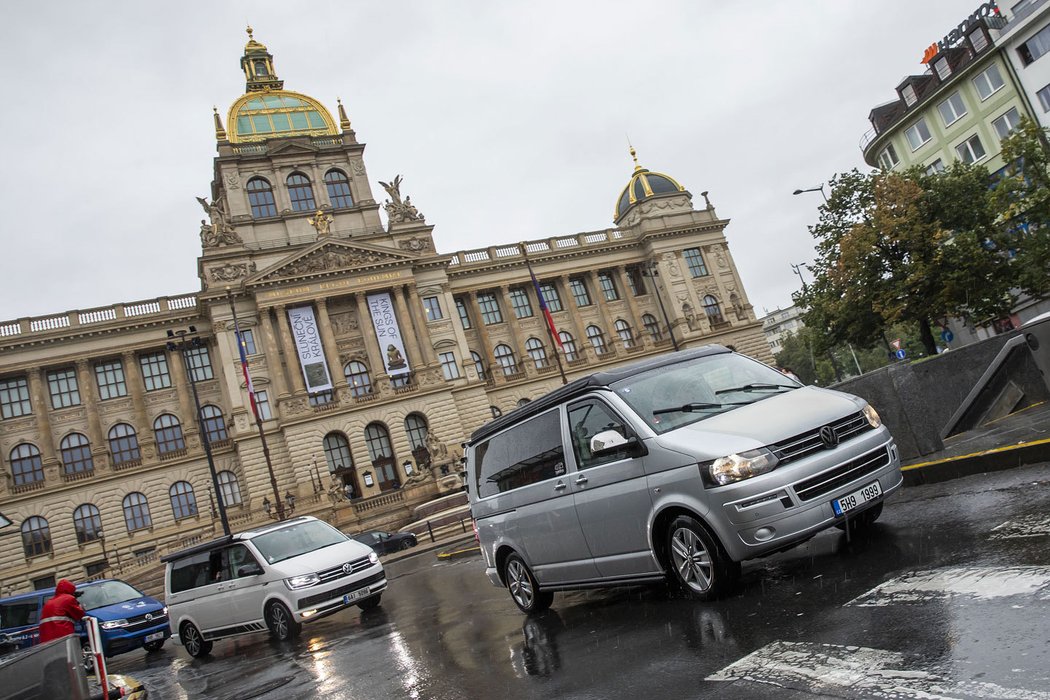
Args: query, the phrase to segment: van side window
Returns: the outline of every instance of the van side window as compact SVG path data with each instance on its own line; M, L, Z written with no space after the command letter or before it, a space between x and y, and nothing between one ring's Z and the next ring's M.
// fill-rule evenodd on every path
M209 552L202 552L186 558L173 562L170 575L170 590L172 594L211 584L212 573Z
M627 448L603 454L597 457L592 457L590 449L590 440L594 435L607 430L615 430L627 439L634 434L623 420L604 403L594 398L571 405L568 412L571 442L579 470L626 458Z
M475 447L475 457L478 463L476 493L483 498L565 474L564 453L562 444L558 410L554 409L523 422Z
M226 558L228 562L228 576L224 576L224 579L230 579L239 578L238 570L247 565L258 565L257 561L253 555L244 544L237 544L226 549Z
M37 624L40 605L39 599L30 599L25 601L0 604L0 629L27 626Z

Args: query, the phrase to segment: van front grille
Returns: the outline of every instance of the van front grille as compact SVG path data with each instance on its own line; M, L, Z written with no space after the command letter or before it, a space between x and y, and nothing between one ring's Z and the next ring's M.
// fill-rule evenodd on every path
M128 619L128 624L124 629L129 632L135 632L162 624L168 624L168 616L162 613L152 614L151 619L147 619L145 615L135 616Z
M796 483L793 487L798 498L804 502L828 494L844 485L875 471L889 464L890 458L888 448L882 447L813 477Z
M769 449L778 457L780 465L805 457L820 451L826 449L820 437L820 426L814 429L794 436L780 442L770 445ZM836 432L840 444L862 433L873 429L861 411L833 422L829 424Z
M368 557L350 561L348 566L345 570L343 565L325 570L317 573L321 583L326 583L345 576L351 575L368 568L372 565Z
M299 610L311 607L317 604L340 597L357 590L365 586L371 585L385 578L385 572L380 572L367 578L345 585L333 590L299 599L297 606Z

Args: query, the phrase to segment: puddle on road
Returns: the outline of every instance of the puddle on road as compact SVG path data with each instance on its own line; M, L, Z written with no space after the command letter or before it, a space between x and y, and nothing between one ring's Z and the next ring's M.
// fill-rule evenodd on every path
M847 606L859 606L872 607L924 602L951 597L963 597L979 600L987 600L1019 595L1035 595L1037 599L1050 600L1050 568L1044 567L1021 566L1017 567L959 567L910 572L886 582L846 603Z
M1008 521L994 528L989 535L989 539L995 540L1000 539L1015 539L1050 536L1050 516L1040 515L1031 515Z

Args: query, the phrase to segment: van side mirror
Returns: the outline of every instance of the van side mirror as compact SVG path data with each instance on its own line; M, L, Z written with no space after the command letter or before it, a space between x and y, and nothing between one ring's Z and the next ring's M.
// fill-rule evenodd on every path
M637 438L633 436L626 438L615 430L606 430L598 433L590 439L590 449L592 456L599 456L619 451L623 451L633 455L639 454L641 444Z
M256 563L250 563L243 565L237 569L237 576L240 577L254 576L263 574L264 572L261 566Z

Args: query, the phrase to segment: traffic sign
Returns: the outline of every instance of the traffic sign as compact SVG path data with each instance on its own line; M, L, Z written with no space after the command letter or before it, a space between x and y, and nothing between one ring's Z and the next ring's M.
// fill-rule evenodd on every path
M901 349L902 340L899 338L890 342L890 345L894 351L900 351Z
M903 349L897 349L895 353L895 357L899 360L901 360L905 359L906 355L906 351Z
M950 343L954 339L954 335L950 329L944 329L941 334L941 339L946 343Z

